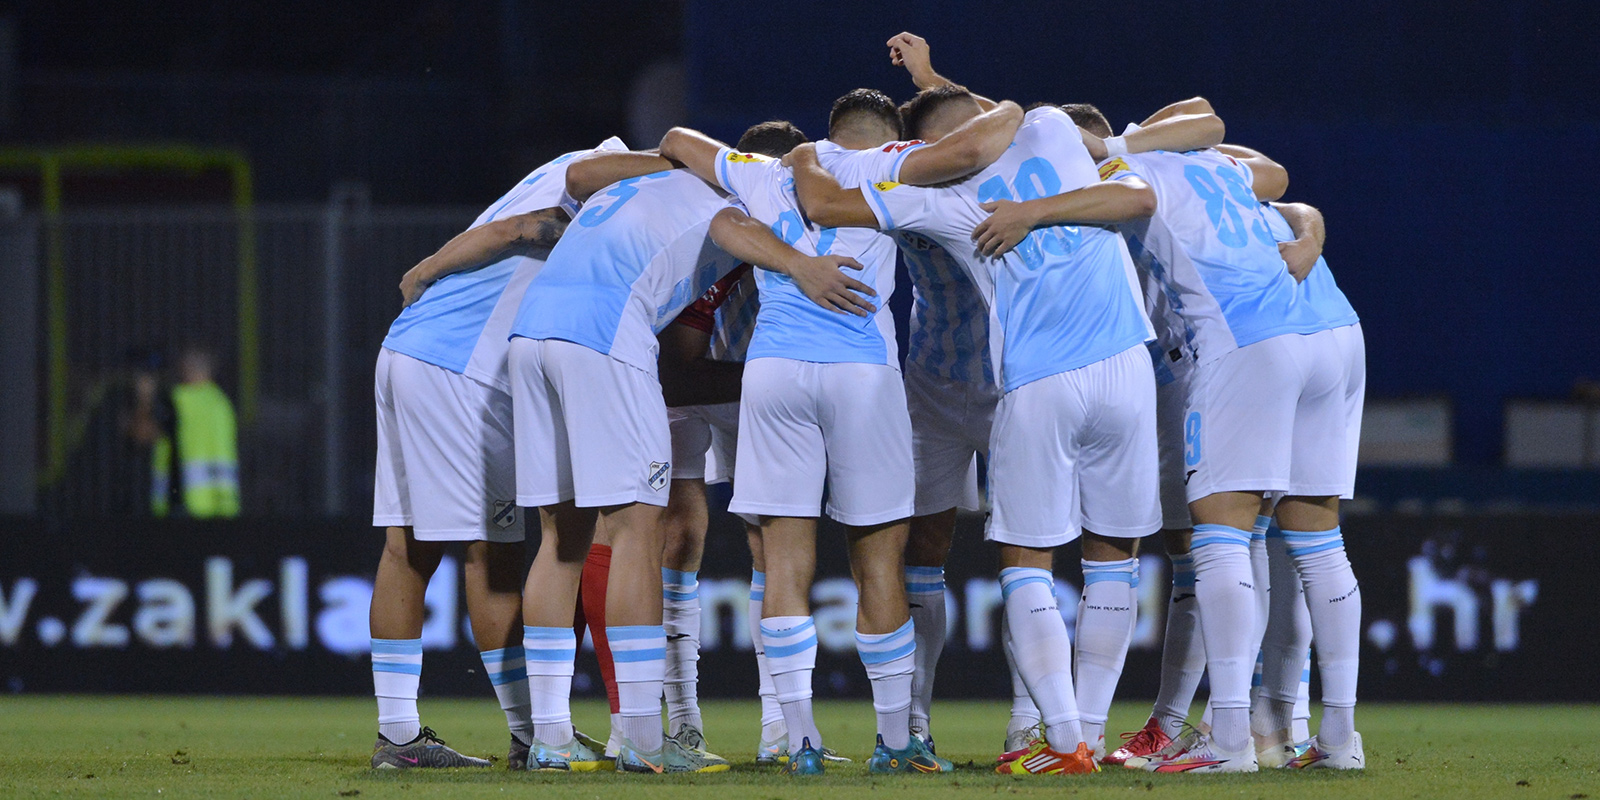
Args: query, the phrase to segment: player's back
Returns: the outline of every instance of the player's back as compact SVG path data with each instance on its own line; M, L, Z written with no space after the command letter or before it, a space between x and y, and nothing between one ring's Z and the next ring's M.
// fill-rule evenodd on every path
M523 290L543 266L550 250L512 256L475 269L446 276L429 287L415 303L403 310L391 326L383 346L509 392L506 373L507 339ZM477 217L468 230L500 219L565 204L570 212L576 206L564 192L566 170L571 161L594 150L569 152L537 168ZM595 150L626 150L626 146L613 136Z
M1296 287L1298 297L1313 309L1316 315L1328 329L1356 324L1359 320L1357 313L1337 284L1325 258L1319 255L1313 269ZM1263 205L1262 212L1275 241L1282 242L1294 241L1295 236L1291 227L1280 211L1270 205Z
M1245 165L1213 149L1183 153L1160 151L1122 156L1107 162L1102 171L1109 180L1132 174L1146 181L1157 193L1158 207L1153 218L1120 226L1138 263L1157 268L1169 296L1176 300L1173 310L1193 327L1196 356L1203 364L1236 348L1284 334L1314 332L1319 322L1303 302L1297 300L1294 287L1254 195L1250 171Z
M778 357L823 363L858 362L899 366L893 321L887 302L894 289L895 246L890 238L867 228L823 228L812 224L802 215L794 189L792 171L770 157L724 150L718 156L718 178L724 187L734 192L753 217L769 225L780 239L805 255L840 255L856 259L864 269L846 273L875 289L877 312L865 318L831 312L808 299L788 276L758 268L757 283L763 302L747 358ZM825 141L817 143L818 160L844 185L855 186L890 177L912 143L893 143L873 150L853 151ZM897 151L896 144L908 145Z
M954 186L935 189L879 185L866 194L884 227L926 232L965 266L990 307L989 339L1005 392L1032 381L1099 361L1148 340L1151 332L1139 301L1134 271L1120 238L1109 230L1091 226L1054 226L1036 229L1001 259L983 259L970 239L972 230L989 215L978 204L994 200L1026 200L1052 196L1098 183L1098 174L1074 124L1060 109L1042 108L1028 113L1010 148L994 164ZM902 211L910 218L894 219Z
M729 203L726 197L685 170L669 170L620 181L595 193L581 208L523 297L511 335L537 339L562 339L588 347L654 373L656 349L654 334L739 262L712 244L707 235L712 217Z
M909 323L909 338L906 362L940 378L965 383L994 384L994 376L988 349L988 316L983 299L964 266L941 245L918 233L903 231L895 235L912 284L913 300Z

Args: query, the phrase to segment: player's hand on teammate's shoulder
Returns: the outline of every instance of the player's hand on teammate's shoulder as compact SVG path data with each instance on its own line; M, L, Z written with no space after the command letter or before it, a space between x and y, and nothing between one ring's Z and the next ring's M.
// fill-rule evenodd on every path
M793 148L780 159L780 164L785 167L792 167L797 163L806 163L816 160L815 149L817 145L813 142L805 142Z
M1314 267L1321 250L1314 243L1307 240L1297 239L1278 243L1279 252L1287 267L1289 272L1297 282L1304 281Z
M979 204L981 208L991 215L973 229L972 238L980 253L986 257L999 257L1010 251L1030 233L1037 221L1029 205L1008 200L995 200Z
M1103 139L1080 127L1079 129L1082 140L1093 160L1098 163L1110 155Z

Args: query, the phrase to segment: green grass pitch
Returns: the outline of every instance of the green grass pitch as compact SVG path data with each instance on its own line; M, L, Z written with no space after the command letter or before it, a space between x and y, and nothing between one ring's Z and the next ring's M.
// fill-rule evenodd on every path
M1090 776L1011 778L992 774L992 760L1002 740L1007 706L997 702L942 702L935 705L935 732L940 752L958 763L956 775L870 777L863 767L874 729L870 701L820 703L816 714L830 745L857 760L818 779L798 780L749 764L758 731L755 702L708 702L705 707L710 744L737 764L730 774L693 776L654 776L509 774L504 769L437 772L375 773L366 767L375 728L375 708L367 699L8 696L0 699L0 797L68 796L402 798L507 797L568 798L750 798L791 800L865 798L920 800L979 795L995 796L1229 798L1600 798L1600 749L1590 737L1600 725L1600 705L1363 705L1357 715L1370 766L1364 774L1276 772L1236 776L1149 775L1116 769ZM464 753L505 758L504 719L490 698L479 700L423 699L424 720ZM1135 729L1148 711L1145 703L1122 703L1113 710L1111 731ZM583 701L574 709L578 726L602 734L606 729L604 705Z

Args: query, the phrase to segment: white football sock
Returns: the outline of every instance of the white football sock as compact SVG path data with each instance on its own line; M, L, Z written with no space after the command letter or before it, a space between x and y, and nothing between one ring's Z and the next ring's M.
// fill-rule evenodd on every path
M1000 580L1006 611L1006 622L1011 631L1013 648L1019 670L1041 714L1050 747L1058 752L1071 753L1084 741L1070 668L1072 661L1072 645L1055 598L1053 576L1047 569L1012 567L1001 570Z
M530 743L533 736L533 725L531 717L531 706L523 646L515 646L495 650L479 652L491 684L506 716L510 733L525 744Z
M1137 619L1138 559L1130 558L1111 562L1082 561L1084 586L1079 607L1075 642L1076 698L1085 737L1091 748L1099 748L1111 702L1122 671Z
M888 748L900 751L909 745L910 714L913 701L912 686L915 669L917 644L913 621L909 620L899 628L889 634L874 634L856 633L857 648L871 683L877 720L877 731Z
M1282 532L1273 526L1266 541L1272 590L1270 599L1268 624L1262 645L1261 697L1258 704L1267 719L1255 724L1258 733L1265 735L1285 731L1292 735L1293 708L1300 691L1301 678L1309 652L1312 633L1300 577L1289 554Z
M1162 653L1161 680L1157 698L1152 713L1167 735L1175 738L1180 734L1205 669L1205 652L1201 634L1199 608L1195 593L1195 571L1192 557L1186 553L1171 555L1173 588L1169 604Z
M523 646L530 693L531 713L535 738L547 745L559 746L573 739L570 709L570 692L577 643L574 628L525 626Z
M1319 742L1337 749L1348 744L1353 733L1359 661L1361 602L1359 587L1345 552L1341 528L1316 532L1283 531L1288 550L1302 578L1316 645L1324 711L1318 734Z
M684 725L704 730L697 696L698 667L701 625L701 611L697 571L677 571L663 568L662 572L663 588L663 624L667 637L666 674L664 688L668 718L668 730L676 734Z
M1010 719L1008 723L1007 732L1008 738L1012 733L1029 729L1041 722L1040 713L1029 692L1018 669L1009 626L1002 608L1001 629L1002 648L1005 655L1011 680L1013 696Z
M771 671L778 701L781 705L789 737L790 755L797 753L809 738L810 745L820 750L823 746L821 734L815 723L812 710L812 680L818 647L814 622L810 616L782 616L762 619L761 630L768 666Z
M765 579L764 572L753 570L749 597L747 621L757 662L761 708L762 738L767 741L776 741L784 735L786 730L781 706L777 699L776 691L766 658L761 629L761 624L764 601Z
M661 724L661 708L666 662L666 634L663 626L637 625L633 626L607 626L605 630L612 654L618 691L621 734L640 752L654 752L662 747L664 733Z
M1309 695L1309 682L1311 670L1311 662L1309 652L1304 667L1294 708L1292 724L1292 740L1297 743L1306 741L1310 738L1309 727L1310 714Z
M1246 531L1218 524L1196 524L1191 553L1196 567L1196 587L1203 623L1202 630L1210 679L1213 739L1224 751L1244 750L1250 743L1249 715L1251 674L1260 643L1252 640L1255 630L1255 600L1249 552L1250 534Z
M943 567L906 566L905 570L906 588L911 618L915 631L915 669L912 686L912 705L910 713L910 727L917 730L925 737L930 735L931 704L937 664L944 647L947 628L947 609Z
M417 701L422 661L422 639L389 640L372 638L371 650L374 690L378 708L379 732L393 744L406 744L417 738L421 730Z

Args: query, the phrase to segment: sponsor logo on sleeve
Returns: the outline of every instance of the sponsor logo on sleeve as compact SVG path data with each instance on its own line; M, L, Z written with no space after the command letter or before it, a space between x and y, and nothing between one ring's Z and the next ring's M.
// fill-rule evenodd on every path
M886 153L899 153L920 145L925 144L921 139L898 142L891 142L883 146L882 151Z
M761 163L771 161L771 158L760 154L736 152L731 152L727 155L726 160L731 163Z
M1109 180L1120 172L1131 171L1130 167L1121 157L1108 160L1099 166L1099 172L1101 180Z
M874 189L880 192L886 192L902 185L898 182L890 181L881 181L873 184Z

